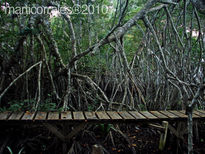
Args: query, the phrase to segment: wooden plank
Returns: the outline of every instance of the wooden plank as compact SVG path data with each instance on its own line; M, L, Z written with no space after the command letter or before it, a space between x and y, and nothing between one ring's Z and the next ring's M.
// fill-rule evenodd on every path
M60 116L58 112L49 112L48 115L48 120L59 120L60 118Z
M20 120L24 113L25 112L13 112L9 118L8 120Z
M73 112L73 116L74 120L85 120L85 118L83 112L79 111L75 112Z
M110 119L117 120L122 119L122 117L115 111L107 111L108 115L112 118Z
M193 113L192 116L194 118L201 118L199 116ZM184 110L180 111L181 113L185 114L185 112L187 111Z
M138 120L141 119L146 119L146 117L141 114L137 111L129 111L129 112L134 118Z
M147 111L140 111L140 113L146 117L148 119L158 119L158 118L149 112Z
M91 120L92 120L95 119L93 120L98 119L95 113L96 112L84 112L85 114L86 119Z
M38 111L34 119L35 120L46 120L47 114L46 112L42 112Z
M109 120L110 118L105 111L100 111L96 112L96 113L99 119L105 120Z
M196 110L199 112L203 114L205 114L205 110Z
M203 118L205 117L205 112L204 114L198 111L199 110L194 110L194 114L195 114Z
M151 113L160 119L168 119L169 117L164 115L164 114L161 113L157 111L150 111L150 113Z
M121 111L123 112L118 112L123 118L124 119L135 119L132 115L125 111Z
M180 112L181 111L172 110L168 111L176 115L181 118L187 118L187 114L186 116L185 114Z
M174 115L174 114L167 111L158 111L161 113L167 116L172 119L179 118L178 116Z
M12 112L3 112L1 113L0 114L0 120L7 120L9 116L11 113Z
M193 118L200 118L200 116L193 111L193 116L192 114Z
M22 118L22 120L33 120L34 116L35 116L35 112L30 112L26 111Z
M66 112L61 112L61 119L64 120L72 120L73 119L72 116L72 112L70 111Z
M48 115L48 120L59 120L61 114L61 119L64 120L73 120L71 119L78 120L93 119L98 120L96 119L109 120L116 120L125 119L123 120L130 119L139 119L143 120L148 119L164 119L173 118L171 119L178 118L187 118L187 114L186 116L184 110L181 111L171 110L169 111L143 111L139 112L135 111L122 111L118 112L114 111L110 111L104 112L106 111L90 112L84 112L84 113L80 111L76 112L75 113L74 111L72 116L72 112L63 112L60 114L57 112L49 112ZM47 114L48 113L42 112L37 112L35 117L35 113L25 112L26 113L20 112L15 112L11 114L10 112L3 112L5 113L0 113L0 120L46 120ZM205 111L203 110L197 110L193 112L193 118L205 118Z

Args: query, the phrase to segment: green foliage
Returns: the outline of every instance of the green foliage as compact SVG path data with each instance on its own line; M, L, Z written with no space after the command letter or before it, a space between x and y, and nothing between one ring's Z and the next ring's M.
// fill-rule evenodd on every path
M32 99L30 100L16 101L12 101L7 104L9 104L9 108L7 110L12 111L27 111L32 110L32 109L36 102L36 101ZM42 101L39 105L39 110L44 111L56 111L57 109L57 108L56 103L52 102L51 96L50 98L47 98L43 103ZM0 108L0 112L6 111L6 109L5 106L4 108ZM63 108L59 108L58 110L61 111L62 109Z
M98 125L101 131L106 134L112 129L110 128L114 128L112 124L100 124Z
M7 104L9 104L9 108L7 109L10 111L24 111L31 110L36 101L32 99L30 100L26 100L28 99L21 101L12 101Z
M1 107L0 109L0 113L3 112L7 111L6 107Z
M39 110L44 111L56 111L57 109L56 103L54 102L52 102L52 95L48 94L48 98L43 102L39 104Z
M62 112L63 111L63 107L61 107L57 109L57 112ZM66 109L69 110L69 107Z
M94 108L94 106L89 104L87 108L88 108L88 111L92 111Z
M95 100L91 103L93 104L88 104L87 110L89 111L93 111L98 104L100 104L99 99L98 100L99 96L97 94L96 99L93 99Z
M44 35L48 40L48 42L41 37L47 53L47 57L51 71L51 74L55 77L59 69L55 63L56 62L56 58L49 47L49 35L45 34L41 21L32 28L29 24L29 20L31 19L31 15L24 15L16 17L6 14L0 8L0 43L1 53L5 53L6 57L10 58L16 56L18 62L17 66L14 66L15 71L11 73L14 76L20 73L16 68L20 65L19 69L21 72L27 67L26 63L30 65L45 58L42 49L35 37L40 33ZM118 7L116 15L115 10L119 1L102 0L88 1L83 0L79 2L82 4L93 4L96 6L100 6L104 5L108 6L112 6L114 11L104 15L102 12L91 15L79 14L72 14L70 17L76 34L77 48L77 54L82 53L91 46L106 36L112 27L118 23L121 12ZM77 61L77 68L76 72L80 74L85 74L94 79L96 78L96 74L102 75L112 73L113 70L112 65L112 59L115 52L109 45L106 45L97 50L95 54L88 54ZM73 44L71 37L71 31L67 22L61 15L50 19L48 15L43 17L39 17L40 20L44 20L50 22L50 26L52 31L52 35L57 44L58 50L65 64L67 64L73 56L72 50ZM124 50L127 57L128 63L130 63L133 57L138 51L139 46L144 36L142 30L146 33L146 27L141 19L137 24L130 29L123 38ZM121 23L121 26L136 15L147 1L148 0L130 0L125 17ZM43 97L38 109L44 111L62 111L61 105L57 104L53 96L48 95ZM8 103L8 109L11 111L31 110L37 101L31 98L31 100L13 101ZM162 11L158 12L159 17L152 20L153 12L147 14L155 29L162 30L166 27L170 27L170 20L167 24L167 15ZM200 44L196 41L197 38L192 37L191 43L193 48L188 49L192 63L197 63L201 55ZM181 12L172 10L171 14L176 25L176 29L183 40L184 28L183 24L178 24L182 18ZM25 0L9 0L7 1L3 0L3 2L8 2L10 6L20 6L31 5L38 3L40 6L44 1L36 0L27 1ZM168 41L169 45L169 51L175 51L180 45L179 41L175 38L173 29L169 28L171 37L173 37L173 41ZM143 52L138 54L142 61L146 61L147 49L153 48L158 45L156 43L152 38L150 33L147 39L153 42L151 46L146 46ZM190 23L192 16L193 7L190 2L187 8L187 27L191 27ZM43 65L42 72L42 78L45 78L42 82L42 90L47 88L46 81L48 76L46 70ZM156 65L150 62L148 67L138 68L144 72L155 71ZM99 103L100 98L95 97L98 99L88 105L87 109L90 111L94 110ZM26 36L27 38L23 43L20 52L15 50L18 43L22 36ZM69 0L63 0L59 2L59 6L73 6L73 2ZM58 87L59 82L54 78L57 89L62 97L64 95L64 85ZM193 29L198 31L197 22L195 18L193 21ZM34 44L31 44L31 34L34 34ZM147 108L141 103L139 106L143 111ZM6 107L0 108L0 112L6 111ZM157 32L161 43L162 40L160 32ZM183 1L178 6L183 9ZM137 66L140 61L136 60L134 65ZM199 14L200 18L204 20L204 16ZM158 56L158 50L153 52ZM33 53L29 52L32 47L33 49ZM34 54L33 61L31 60L32 54ZM37 94L31 94L33 98ZM136 75L141 74L136 71ZM62 92L58 89L63 89ZM142 28L140 29L137 25L138 25ZM149 102L150 98L146 100ZM159 3L155 5L160 5ZM139 69L136 67L134 69ZM19 55L16 52L19 52Z
M48 102L43 103L45 104L40 104L39 109L39 110L44 111L56 111L56 103Z
M16 111L14 112L22 110L22 106L23 107L20 103L15 103L17 104L11 104L11 106L9 108L10 111Z
M145 111L146 111L146 106L145 105L141 103L141 104L138 105L140 109L140 110Z

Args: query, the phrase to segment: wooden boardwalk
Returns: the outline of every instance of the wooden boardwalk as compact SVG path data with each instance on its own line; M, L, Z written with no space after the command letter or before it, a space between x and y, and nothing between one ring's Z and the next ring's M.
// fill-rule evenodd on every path
M0 122L16 122L20 121L23 122L28 121L32 122L45 121L49 122L50 121L63 122L61 121L80 122L105 122L109 123L116 122L131 122L162 121L181 120L185 120L187 119L187 115L185 115L185 111L177 111L172 110L168 111L119 111L121 112L113 111L105 111L89 112L85 111L85 112L80 111L76 112L70 112L72 111L57 113L59 112L36 112L32 113L27 111L28 112L6 112L0 113ZM195 110L193 114L193 118L196 119L205 119L205 111L203 110Z

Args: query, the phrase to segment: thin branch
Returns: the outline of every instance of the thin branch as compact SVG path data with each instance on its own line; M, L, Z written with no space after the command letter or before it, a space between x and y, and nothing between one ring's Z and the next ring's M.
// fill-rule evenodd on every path
M9 86L1 93L0 98L0 102L1 104L1 100L2 98L11 86L23 76L30 71L35 67L43 63L42 62L42 61L39 62L33 65L24 72L21 74L9 84Z

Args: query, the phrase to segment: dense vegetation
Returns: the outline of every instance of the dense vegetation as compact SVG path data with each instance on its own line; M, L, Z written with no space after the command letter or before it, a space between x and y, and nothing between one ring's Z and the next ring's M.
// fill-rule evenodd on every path
M13 111L22 111L39 110L43 111L90 110L152 110L185 109L187 105L191 110L196 106L201 109L204 109L205 98L204 94L205 56L204 52L205 48L205 4L203 0L152 0L148 1L144 0L74 0L50 1L44 0L40 1L36 0L30 1L7 0L0 3L1 7L0 14L0 111L10 110ZM73 8L77 5L83 6L80 13L65 11L59 12L51 9L51 14L30 14L8 13L7 7L56 7Z
M57 6L66 7L78 4L83 5L91 5L95 6L92 13L92 8L88 9L86 13L72 14L70 15L65 13L54 15L10 14L6 14L4 9L1 10L1 63L0 67L1 79L1 94L0 99L2 108L7 108L19 110L29 110L33 109L46 110L54 110L59 109L68 110L93 110L107 108L112 109L120 109L124 108L141 110L144 109L180 109L193 97L200 81L203 77L204 55L203 53L204 49L203 35L204 27L204 16L196 11L191 2L187 2L186 6L182 0L177 4L158 3L146 6L149 10L145 10L145 15L138 11L143 8L144 1L105 1L84 1L78 2L73 1L49 2L43 1L37 2L11 1L7 1L10 7L25 6ZM136 16L136 21L130 26L127 24ZM6 91L4 91L12 81L13 85ZM202 106L203 100L202 96L198 103ZM120 31L124 25L125 28L120 35ZM108 10L103 6L108 6Z

